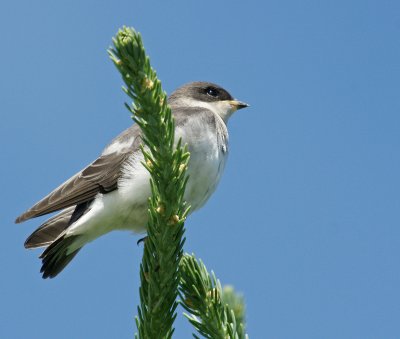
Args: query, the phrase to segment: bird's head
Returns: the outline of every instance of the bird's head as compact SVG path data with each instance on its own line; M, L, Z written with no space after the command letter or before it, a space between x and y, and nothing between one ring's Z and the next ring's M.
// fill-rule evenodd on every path
M229 92L220 86L209 82L192 82L182 86L172 93L169 99L169 104L174 105L193 107L202 107L210 110L217 114L226 122L234 111L250 106L248 104L233 98Z

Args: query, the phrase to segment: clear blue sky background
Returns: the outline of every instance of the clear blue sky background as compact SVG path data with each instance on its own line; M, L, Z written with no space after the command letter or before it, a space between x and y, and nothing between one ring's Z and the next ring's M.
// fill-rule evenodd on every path
M247 303L248 332L252 338L328 338L400 338L400 180L400 3L396 1L163 1L2 1L0 8L1 53L0 58L0 115L1 161L0 334L0 338L132 338L135 329L134 318L138 301L138 271L143 247L135 245L139 237L126 233L110 234L87 246L61 275L50 281L40 279L38 251L25 251L23 241L44 218L17 225L12 223L17 215L94 159L108 141L132 123L123 103L126 99L120 88L123 82L105 52L112 37L122 25L134 26L142 33L147 50L167 93L190 80L209 80L223 85L236 97L251 104L251 108L238 112L230 121L231 152L226 172L217 191L206 206L188 219L186 251L197 253L225 284L232 284L245 295ZM190 338L191 328L182 316L176 323L176 338Z

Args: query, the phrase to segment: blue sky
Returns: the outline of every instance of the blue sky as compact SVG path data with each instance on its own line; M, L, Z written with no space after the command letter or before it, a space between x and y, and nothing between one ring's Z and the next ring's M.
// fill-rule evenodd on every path
M2 243L0 257L1 279L0 338L132 338L138 297L138 271L143 248L135 245L139 237L126 233L110 234L88 245L56 279L43 281L40 275L39 251L24 251L23 241L44 218L14 226L15 217L96 157L109 140L132 123L123 103L127 98L121 90L122 80L105 53L112 37L122 25L133 26L142 33L147 51L167 93L192 80L207 80L221 84L236 97L251 104L250 108L238 112L230 121L230 157L221 185L206 206L188 218L185 250L202 258L209 269L213 269L224 284L232 284L246 296L248 331L251 338L364 338L400 338L400 273L399 158L400 138L400 5L398 1L178 1L37 1L3 1L0 7L0 25L2 48L0 59L1 164L0 175L2 179L1 210ZM189 338L192 329L182 316L176 323L176 338Z

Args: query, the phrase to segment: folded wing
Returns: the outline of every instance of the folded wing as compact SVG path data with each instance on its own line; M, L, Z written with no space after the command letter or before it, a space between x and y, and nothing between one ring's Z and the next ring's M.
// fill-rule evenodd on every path
M117 189L118 179L120 175L123 163L135 152L140 151L139 147L140 143L139 129L137 125L134 125L122 133L110 143L99 158L84 169L72 177L49 194L17 218L15 222L19 223L31 218L37 217L43 215L92 200L98 193L107 193Z

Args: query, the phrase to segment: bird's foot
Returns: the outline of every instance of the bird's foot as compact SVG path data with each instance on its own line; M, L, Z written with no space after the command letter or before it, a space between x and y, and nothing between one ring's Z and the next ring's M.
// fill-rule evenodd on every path
M142 241L144 243L148 236L144 236L146 237L141 238L137 241L137 245L139 245Z

